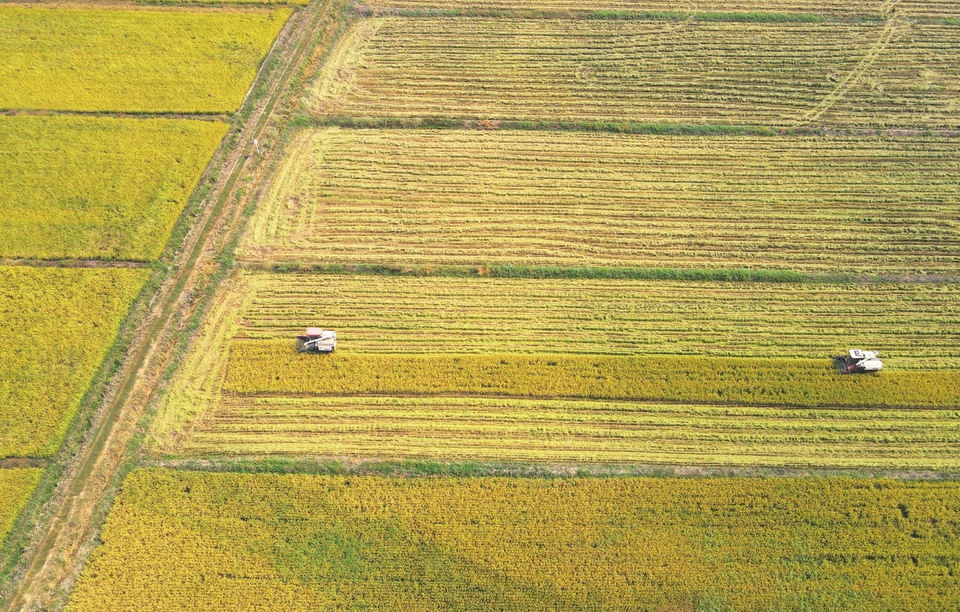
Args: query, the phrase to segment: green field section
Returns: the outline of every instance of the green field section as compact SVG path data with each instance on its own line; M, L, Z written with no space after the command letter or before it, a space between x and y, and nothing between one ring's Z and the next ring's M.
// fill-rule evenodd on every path
M340 41L313 87L313 110L319 116L399 117L444 117L484 120L509 119L785 126L803 125L957 127L956 101L960 90L960 27L947 24L919 25L907 19L806 22L765 22L674 20L509 19L465 18L433 19L388 17L358 21ZM847 97L869 99L871 105L858 109Z
M227 125L221 122L156 119L137 120L67 116L0 116L0 173L17 179L0 183L0 257L56 259L60 258L150 260L159 257L175 223L214 151L227 131Z
M0 470L0 543L4 542L12 527L14 522L26 505L28 500L40 481L43 470L36 468L9 468Z
M945 611L956 603L960 488L956 482L935 483L845 479L675 479L390 478L186 472L151 469L129 475L101 534L102 543L81 576L67 608L69 612L140 610L146 600L154 611L246 609L307 610L364 609L391 610L859 610Z
M36 109L90 111L229 113L238 109L265 55L291 13L291 9L260 10L196 11L90 8L0 6L0 109Z
M225 394L219 405L190 428L177 451L189 456L236 455L297 455L538 463L570 463L744 466L811 468L937 470L956 473L960 465L955 446L960 437L960 414L957 409L794 408L658 402L546 400L479 397L334 397L244 396Z
M266 261L381 264L516 264L701 268L715 267L780 269L838 273L918 273L957 274L960 270L960 203L954 178L960 171L960 145L950 138L898 138L719 136L704 137L528 131L422 130L360 130L331 128L304 132L292 143L280 172L256 214L241 250L243 259Z
M124 269L0 267L0 348L0 458L14 456L48 457L56 453L71 420L110 347L114 342L121 323L149 275L149 270Z

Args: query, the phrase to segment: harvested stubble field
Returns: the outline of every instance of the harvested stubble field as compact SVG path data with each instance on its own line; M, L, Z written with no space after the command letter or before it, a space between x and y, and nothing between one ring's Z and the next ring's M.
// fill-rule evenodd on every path
M0 105L0 109L49 109L53 110L206 113L230 113L238 108L259 67L260 62L291 13L291 9L206 11L137 9L0 6Z
M542 463L614 463L727 466L812 467L959 471L960 461L955 447L960 435L958 410L920 409L781 408L731 405L523 399L478 397L322 397L244 396L224 394L218 407L203 417L181 444L179 452L191 456L230 455L306 455Z
M0 544L4 541L17 517L24 508L29 498L40 481L43 470L36 468L11 468L7 469L0 469Z
M228 128L221 122L156 119L131 120L62 116L0 116L0 140L5 144L0 153L0 173L17 180L0 182L0 256L19 258L94 258L150 261L160 255L174 225L209 160Z
M954 425L960 382L955 370L912 371L908 368L956 365L958 340L950 335L957 302L955 285L807 285L546 279L510 279L243 273L223 292L167 396L152 430L152 451L158 454L277 453L389 457L483 458L543 461L620 461L793 466L955 468L949 449L959 433ZM898 347L883 376L850 378L835 374L826 358L845 347L832 344L863 337L864 321L877 346ZM333 356L296 355L292 337L313 322L339 330L340 348ZM769 359L782 354L822 359ZM900 412L878 407L909 406Z
M47 457L56 453L72 417L109 348L114 342L120 325L148 276L149 270L128 269L0 267L0 376L0 457L20 456Z
M101 535L102 542L78 583L67 611L141 610L145 601L156 611L241 609L251 605L278 610L376 609L381 610L579 610L692 609L781 610L839 609L864 611L952 609L959 589L956 523L960 520L960 487L954 482L928 483L843 479L660 479L638 478L568 479L419 479L185 472L151 469L130 474Z
M443 130L359 130L330 128L303 132L292 144L280 173L255 216L241 251L242 258L258 261L388 264L548 264L572 266L706 267L757 268L849 273L960 273L960 206L954 177L960 172L960 149L953 138L899 138L719 136L699 137L555 132Z
M640 121L653 123L795 125L958 127L956 101L960 88L960 27L941 24L918 25L900 18L883 21L795 23L696 21L447 18L372 18L357 22L341 41L318 78L312 93L313 110L316 114L373 117L443 117L477 119Z

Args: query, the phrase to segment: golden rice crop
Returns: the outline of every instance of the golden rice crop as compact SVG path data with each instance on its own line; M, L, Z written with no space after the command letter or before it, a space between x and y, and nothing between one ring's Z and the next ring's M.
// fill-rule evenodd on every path
M60 116L0 116L0 140L6 144L0 155L0 171L5 176L15 176L18 180L0 182L0 256L36 258L89 258L147 260L158 258L180 213L228 127L222 122L152 119L137 120Z
M845 406L960 407L960 370L884 372L882 376L847 376L837 373L829 360L641 356L470 354L388 355L340 353L326 357L297 353L291 341L236 341L232 344L223 390L243 394L275 393L280 394L327 395L381 394L390 395L470 394L523 397L570 397L606 399L752 403L797 406Z
M25 506L29 498L40 481L43 470L35 468L12 468L8 469L0 469L0 544L4 541L17 517Z
M88 8L0 6L0 109L40 109L97 111L231 113L239 107L269 47L291 13L290 9L259 10L199 11Z
M954 448L960 434L958 409L912 410L895 409L785 408L727 405L473 397L283 396L243 396L224 393L218 405L185 432L186 437L158 440L157 453L183 453L195 456L226 455L302 455L394 459L484 460L529 463L616 463L690 465L857 468L958 471L960 460Z
M960 207L953 177L960 172L960 156L954 138L783 138L735 136L691 137L550 132L442 130L343 130L334 128L306 132L296 139L244 242L242 257L259 261L389 264L525 264L582 266L699 267L764 268L847 273L959 273L960 238L954 220Z
M372 117L445 117L479 119L636 121L658 123L771 125L825 124L851 127L888 125L957 127L954 100L960 90L960 29L947 25L917 25L906 19L801 23L756 23L679 20L673 21L455 18L447 19L373 18L357 22L341 40L318 78L312 93L315 114ZM830 115L831 108L849 92L868 91L870 106L840 105L850 112Z
M862 611L950 609L956 603L960 488L956 482L911 482L848 479L677 479L673 478L535 479L480 478L410 479L190 472L138 470L129 475L102 532L101 542L79 580L66 610L141 610L145 601L155 610L281 609L286 610L368 609L387 610L577 610L696 609L775 610L845 609Z
M149 270L121 269L0 267L0 376L0 457L19 456L47 457L56 453L70 421L109 348L113 344L121 322L147 278Z

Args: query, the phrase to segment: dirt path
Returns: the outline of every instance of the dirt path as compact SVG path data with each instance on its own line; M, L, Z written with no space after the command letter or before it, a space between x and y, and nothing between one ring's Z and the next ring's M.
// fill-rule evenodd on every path
M53 610L62 608L85 559L93 546L100 519L107 512L119 472L131 458L131 444L145 410L176 350L185 324L199 307L194 297L201 294L211 281L222 246L230 242L222 229L236 229L246 200L239 194L250 185L237 186L239 177L262 175L264 163L254 155L254 139L262 140L278 102L284 98L297 68L312 48L331 5L331 0L318 0L292 16L263 65L278 64L262 87L267 92L256 101L237 138L237 145L221 163L220 181L207 200L203 213L185 239L172 273L158 292L116 377L78 454L69 465L52 499L51 520L40 526L26 557L26 566L7 592L5 610ZM262 84L257 80L250 91L256 91Z

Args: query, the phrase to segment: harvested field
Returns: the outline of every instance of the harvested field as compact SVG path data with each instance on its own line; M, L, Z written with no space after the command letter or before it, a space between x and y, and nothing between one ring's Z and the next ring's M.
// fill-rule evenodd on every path
M0 117L0 140L6 144L0 154L0 172L18 180L0 182L0 257L55 259L59 258L149 260L159 257L173 227L210 158L228 129L223 122L152 119L136 120L59 116Z
M957 409L921 409L780 408L727 405L464 397L326 397L242 396L225 394L217 408L202 417L182 443L181 452L187 455L302 455L538 463L637 463L642 464L943 470L951 473L960 470L960 460L954 447L960 435Z
M247 260L368 264L515 264L700 268L751 268L841 273L955 273L960 272L959 201L954 177L960 172L960 144L953 138L790 138L734 136L686 137L549 132L444 130L347 130L334 128L306 132L294 141L278 177L253 220L241 252Z
M451 18L447 19L373 18L357 22L339 44L314 85L312 104L316 115L375 117L440 117L485 120L505 119L790 126L794 125L960 127L954 106L960 87L960 28L947 25L928 28L902 19L804 23L750 22ZM848 92L864 90L872 104L856 113L852 104L831 123L827 115ZM897 71L901 60L911 69Z
M13 6L0 6L0 84L0 109L38 109L84 111L113 111L167 113L230 113L237 109L258 70L260 62L292 11L284 8L272 10L189 11Z
M79 580L67 611L140 610L146 600L154 611L242 609L252 607L289 610L367 609L550 610L718 609L761 610L847 609L863 611L951 609L960 585L953 569L960 562L955 524L959 521L960 487L956 482L926 483L848 479L678 479L672 478L534 479L386 478L185 472L152 469L130 474L101 535L102 542Z
M56 453L71 420L109 348L114 342L121 323L148 276L149 270L128 269L0 267L0 373L0 457L49 457Z

